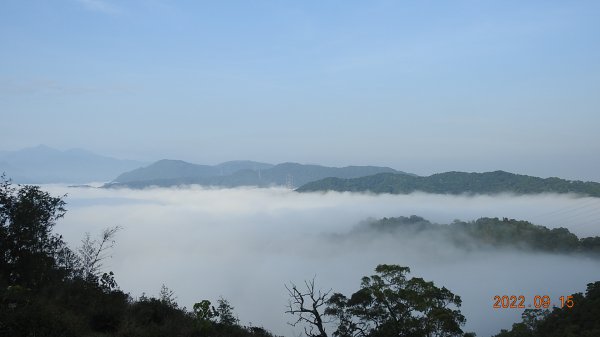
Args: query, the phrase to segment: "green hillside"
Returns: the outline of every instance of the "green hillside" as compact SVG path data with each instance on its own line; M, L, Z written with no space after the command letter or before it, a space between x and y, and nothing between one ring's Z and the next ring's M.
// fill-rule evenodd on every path
M557 193L576 193L600 198L600 183L564 180L559 178L542 178L499 171L480 173L450 172L435 174L425 177L402 174L385 173L350 179L328 178L308 183L297 189L298 192L331 191L341 191L382 193L399 194L406 194L417 191L441 194L490 194L508 192L518 194Z

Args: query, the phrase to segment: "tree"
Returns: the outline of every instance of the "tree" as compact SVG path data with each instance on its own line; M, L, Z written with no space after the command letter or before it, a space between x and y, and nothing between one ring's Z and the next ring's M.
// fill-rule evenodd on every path
M460 327L465 323L465 319L458 309L461 304L461 299L444 287L438 288L431 282L425 281L421 278L415 278L407 279L410 268L394 265L378 265L375 270L376 274L362 279L361 288L348 298L342 294L337 293L332 295L327 302L326 314L335 317L339 325L333 335L341 337L392 336L462 336L463 332Z
M163 283L159 292L159 301L169 307L173 308L177 308L178 306L177 302L176 301L177 297L175 295L174 291L170 289L166 286Z
M92 239L89 232L86 233L81 246L78 250L80 262L81 266L80 266L83 279L90 282L97 283L104 280L106 284L108 279L113 273L102 273L103 265L103 261L110 257L109 251L113 248L115 242L114 237L120 228L119 226L115 226L104 229L99 239Z
M202 300L202 301L193 305L193 309L194 315L196 322L197 327L201 330L205 330L211 327L212 320L219 315L216 310L209 300Z
M290 297L287 313L297 316L297 320L289 325L296 326L303 323L304 331L307 336L314 337L328 337L324 325L329 322L323 319L322 307L327 303L331 290L325 292L315 289L315 281L314 278L310 281L305 281L305 291L299 290L297 286L292 282L289 286L285 285Z
M333 334L334 336L341 337L366 337L371 329L371 323L367 320L360 320L355 318L355 311L348 303L348 298L342 294L338 293L334 293L327 301L328 306L325 310L325 314L334 317L338 322L338 328Z
M225 325L231 326L239 324L239 319L235 316L233 312L234 308L230 303L230 302L222 297L221 296L217 302L217 306L216 311L219 318L219 323Z
M22 186L14 187L3 174L0 178L0 282L10 285L20 285L30 287L35 287L46 282L51 279L64 277L68 275L67 269L73 266L74 255L66 246L61 236L52 233L52 229L58 219L65 215L65 202L59 197L54 197L35 186Z

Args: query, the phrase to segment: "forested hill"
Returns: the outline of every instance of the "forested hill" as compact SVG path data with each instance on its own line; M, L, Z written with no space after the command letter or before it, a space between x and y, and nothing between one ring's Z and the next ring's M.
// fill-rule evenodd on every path
M600 257L600 237L590 237L580 238L565 228L555 228L551 229L525 221L505 218L481 218L477 220L467 222L455 220L452 224L435 224L421 217L413 215L409 217L394 217L368 221L363 223L354 230L342 236L348 238L354 237L359 238L365 235L397 235L399 239L414 238L421 236L431 239L438 239L464 249L496 248L515 249L543 252L566 254L584 254Z
M571 181L558 178L542 178L499 171L480 173L450 172L435 174L428 176L416 176L403 174L385 173L350 179L328 178L308 183L295 190L299 192L324 191L344 191L401 194L405 194L418 191L441 194L492 194L506 192L519 194L556 193L576 193L600 198L600 183L594 182Z

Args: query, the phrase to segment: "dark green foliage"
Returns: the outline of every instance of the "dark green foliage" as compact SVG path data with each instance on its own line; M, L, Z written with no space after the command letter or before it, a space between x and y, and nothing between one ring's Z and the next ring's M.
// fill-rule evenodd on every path
M125 316L123 327L119 334L122 336L158 336L200 336L199 330L195 326L193 318L188 313L169 304L157 298L148 298L144 296L138 300L132 303L128 307L128 311Z
M94 332L111 333L117 331L121 325L128 301L128 296L120 291L114 291L107 293L101 288L79 278L62 282L51 283L36 289L26 288L17 285L8 287L0 290L0 295L2 310L0 314L0 335L19 336L35 335L52 336L72 335L77 336L87 333Z
M34 186L14 186L3 177L0 181L0 336L18 337L23 336L67 337L94 336L150 337L169 336L245 336L272 337L271 333L261 328L239 326L232 312L233 308L226 300L220 299L218 312L212 308L212 313L223 313L223 320L218 322L204 316L204 326L198 325L198 316L178 307L173 292L163 285L158 298L143 297L136 301L118 289L112 272L100 274L99 263L102 259L104 243L108 243L117 228L105 231L100 242L87 239L88 244L82 259L68 249L60 237L51 232L55 222L65 214L64 202L61 198L53 197Z
M504 329L500 330L502 331L496 337L534 337L534 331L541 320L543 320L549 313L549 309L525 309L522 315L522 322L514 323L510 332Z
M599 256L600 250L600 237L590 237L580 239L566 228L557 228L551 229L525 221L503 218L481 218L475 221L468 222L456 221L448 225L434 224L420 217L414 215L409 217L398 217L386 218L365 223L350 234L355 235L363 233L377 233L396 234L405 236L423 233L432 234L465 249L470 249L490 247L503 248L515 248L529 250L558 253L579 253Z
M66 261L72 256L68 251L61 237L52 233L52 229L57 219L61 218L65 214L64 202L61 198L53 197L42 191L36 186L24 186L18 189L14 187L2 176L0 180L0 284L19 285L26 287L35 287L48 282L54 278L58 278L66 276L71 261Z
M297 189L298 192L324 191L344 191L401 194L406 194L417 191L441 194L491 194L507 192L518 194L553 193L574 193L596 197L600 197L600 183L594 182L571 181L557 178L543 178L514 174L502 171L481 173L447 172L424 177L404 174L384 173L369 176L350 179L334 178L328 178L308 183Z
M339 293L335 293L328 299L325 314L336 318L338 325L334 335L339 337L374 336L464 336L461 326L467 321L458 309L461 305L461 298L444 287L440 288L436 287L433 282L428 282L420 278L406 278L411 269L395 265L380 265L375 269L376 274L362 279L360 289L348 298Z
M529 310L525 310L522 322L513 324L511 331L503 330L494 337L595 337L600 336L600 281L588 284L585 296L580 293L572 294L574 303L572 308L565 307L561 308L556 307L551 311Z
M206 300L202 300L202 301L193 305L193 310L196 326L200 331L205 331L209 330L212 326L213 321L218 315L216 309L212 306L210 301Z
M597 237L589 237L580 239L581 250L583 251L587 251L592 252L596 254L600 254L600 237L596 236Z

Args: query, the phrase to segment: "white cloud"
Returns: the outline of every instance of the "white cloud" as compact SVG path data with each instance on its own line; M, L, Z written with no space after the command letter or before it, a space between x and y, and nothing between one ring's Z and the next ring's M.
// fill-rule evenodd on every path
M586 283L600 279L600 261L588 259L546 254L529 254L507 251L500 252L488 251L468 252L431 237L403 238L383 236L334 242L327 233L346 233L364 219L416 214L436 222L449 222L456 218L468 220L484 216L508 217L529 220L551 227L564 226L581 235L599 235L599 227L568 222L574 212L584 207L600 207L600 199L582 198L567 195L511 196L452 196L417 193L409 195L377 195L346 193L302 194L282 189L205 189L197 187L137 190L75 189L58 186L46 186L54 195L69 193L67 199L69 212L55 230L76 246L86 231L97 233L106 226L121 225L112 261L107 263L122 288L137 297L143 292L155 296L163 283L174 290L181 304L188 307L202 299L216 300L221 295L230 300L244 324L263 325L279 334L292 336L294 331L285 323L291 319L283 313L287 298L283 284L290 281L299 283L316 275L319 286L348 294L358 289L361 276L372 274L378 263L392 263L410 266L414 276L434 281L440 286L445 286L462 297L464 313L468 321L466 329L484 336L494 333L520 319L520 312L513 310L493 310L492 299L495 295L525 295L528 299L537 293L554 298L585 290Z

